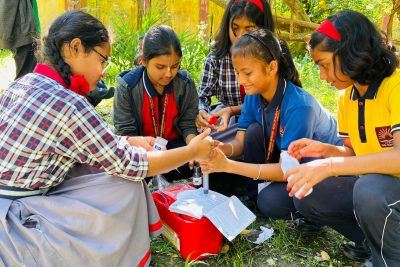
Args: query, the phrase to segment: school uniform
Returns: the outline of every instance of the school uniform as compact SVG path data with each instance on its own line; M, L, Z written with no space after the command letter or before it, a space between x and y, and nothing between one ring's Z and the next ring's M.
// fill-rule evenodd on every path
M212 52L207 55L204 65L198 93L199 97L199 110L203 110L210 114L211 110L211 97L215 96L224 107L229 106L237 106L243 103L245 93L243 87L241 88L238 83L236 77L230 54L228 52L222 59L216 59L214 53Z
M148 173L148 163L145 149L130 146L124 137L115 135L107 124L84 97L66 89L62 79L54 70L44 65L38 65L34 73L27 75L11 84L7 91L0 96L0 191L0 265L11 266L143 266L149 265L150 255L150 235L158 235L163 228L153 201L145 183L141 182Z
M197 129L195 124L195 120L198 113L198 98L194 83L187 72L180 70L173 80L164 89L162 94L158 93L149 79L146 68L142 66L133 70L121 73L117 78L119 84L115 92L113 115L115 129L117 134L131 136L151 136L155 137L160 136L168 140L167 149L185 146L187 136L191 134L197 135ZM179 168L180 173L173 171L167 175L168 180L173 180L179 178L186 178L192 175L187 164Z
M352 87L346 89L339 99L338 119L339 127L339 135L349 138L356 156L382 152L393 149L393 132L400 130L400 73L397 69L392 75L380 81L375 81L370 84L364 96L360 96L356 88ZM400 232L399 228L400 218L400 175L368 174L362 175L354 184L354 211L358 221L368 241L372 254L373 266L398 266L400 262Z
M342 145L343 140L337 136L337 123L312 95L288 81L281 78L278 83L277 89L272 101L268 103L259 95L246 95L245 102L242 109L242 114L239 119L238 130L245 131L244 154L245 162L262 164L279 162L280 151L287 150L290 143L301 138L308 138L335 145ZM327 213L343 208L337 203L351 203L351 196L347 199L338 199L334 197L326 200L326 191L337 189L338 180L355 180L357 177L333 177L328 181L316 186L313 193L302 200L295 198L289 197L286 188L287 182L273 182L259 192L257 199L257 206L263 215L270 218L292 220L302 217L308 217L308 210L301 204L305 200L314 203L325 203L317 207L317 212ZM249 193L257 195L257 183L250 180L253 187L249 187ZM348 192L353 191L350 183L347 187L342 184L341 190ZM346 214L353 214L352 208L341 211ZM308 162L314 158L304 158L301 163ZM346 227L342 232L348 232ZM359 236L360 231L354 235ZM350 236L354 234L351 230ZM275 142L271 143L274 138Z

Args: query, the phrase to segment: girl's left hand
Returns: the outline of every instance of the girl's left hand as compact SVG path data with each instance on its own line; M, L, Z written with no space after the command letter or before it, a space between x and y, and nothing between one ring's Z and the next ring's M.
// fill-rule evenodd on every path
M150 136L142 137L144 136L132 136L134 137L129 137L127 140L130 145L132 146L136 146L144 148L147 151L154 151L153 147L155 142L155 138Z
M215 172L223 172L228 164L228 160L224 153L219 149L218 148L214 148L211 152L208 160L200 162L200 166L204 174L207 174Z
M320 159L304 164L302 164L291 170L285 173L283 180L288 182L287 187L287 191L289 191L289 196L292 197L304 186L305 186L298 198L299 199L303 198L306 193L314 186L328 177L331 176L331 171L329 159ZM290 176L290 181L287 180Z
M220 110L213 115L214 116L218 118L219 118L220 121L218 125L211 125L211 127L219 132L223 132L223 131L227 130L229 122L230 119L232 115L231 112L231 108L229 107L227 107Z

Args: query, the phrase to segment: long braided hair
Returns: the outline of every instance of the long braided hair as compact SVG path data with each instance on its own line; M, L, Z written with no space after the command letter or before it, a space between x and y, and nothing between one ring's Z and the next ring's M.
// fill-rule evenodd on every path
M69 11L58 17L51 25L47 35L43 39L43 43L41 51L41 61L48 63L60 74L64 81L69 87L70 83L70 78L72 74L70 67L64 60L61 53L63 44L71 42L73 39L78 38L81 40L86 52L87 52L92 48L103 45L105 43L109 42L109 35L107 30L99 20L91 15L81 11L73 10L75 11Z

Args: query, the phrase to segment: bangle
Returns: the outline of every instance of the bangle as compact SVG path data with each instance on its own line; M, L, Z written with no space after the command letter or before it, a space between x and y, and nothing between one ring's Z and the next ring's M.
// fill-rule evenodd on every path
M258 174L256 178L253 179L255 180L259 180L261 173L261 164L258 164Z
M231 157L233 155L234 151L233 144L231 143L226 143L231 146L231 151L230 155L227 155L227 157Z
M229 106L229 108L231 112L231 116L234 116L234 112L232 106Z
M332 176L336 176L334 173L332 168L333 164L333 159L331 156L329 159L329 169Z

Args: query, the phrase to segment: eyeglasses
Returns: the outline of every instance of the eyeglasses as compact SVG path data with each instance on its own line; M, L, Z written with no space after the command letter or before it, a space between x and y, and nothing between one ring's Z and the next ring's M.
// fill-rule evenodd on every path
M103 69L102 74L105 74L107 70L111 67L112 63L110 58L108 57L106 57L99 52L94 48L91 48L94 52L98 54L104 61L103 60L102 65Z

